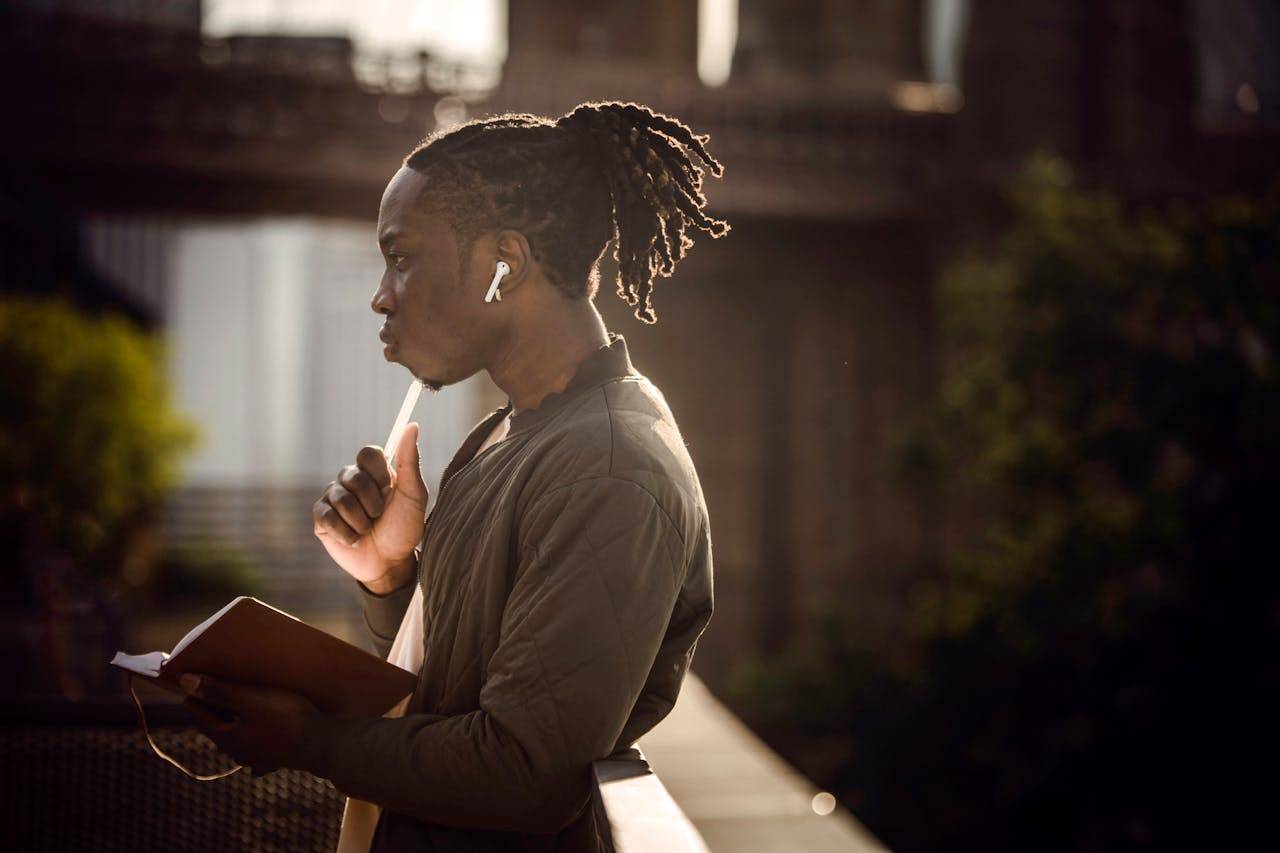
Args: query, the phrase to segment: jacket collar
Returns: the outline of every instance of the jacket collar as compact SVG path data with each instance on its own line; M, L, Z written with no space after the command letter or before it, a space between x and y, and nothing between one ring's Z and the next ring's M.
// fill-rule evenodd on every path
M609 343L599 348L579 364L574 375L563 390L551 393L544 397L537 408L524 410L512 416L509 434L522 432L544 423L560 411L574 398L583 392L599 386L613 379L638 374L630 359L625 339L620 333L608 332ZM514 408L509 398L502 410L504 416Z
M508 436L527 431L547 421L579 394L613 379L638 374L630 360L625 340L620 334L608 332L610 344L601 347L580 363L574 375L564 389L547 395L536 409L526 410L512 417ZM507 403L495 410L474 427L443 472L440 482L441 494L446 483L475 457L477 450L493 429L514 407L509 397Z

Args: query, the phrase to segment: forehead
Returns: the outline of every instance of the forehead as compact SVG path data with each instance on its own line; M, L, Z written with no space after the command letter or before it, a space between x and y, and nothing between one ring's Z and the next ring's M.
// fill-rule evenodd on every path
M385 189L379 209L378 232L380 241L389 236L414 235L438 239L451 232L446 222L422 209L422 202L428 186L426 176L408 167L401 167L392 178Z

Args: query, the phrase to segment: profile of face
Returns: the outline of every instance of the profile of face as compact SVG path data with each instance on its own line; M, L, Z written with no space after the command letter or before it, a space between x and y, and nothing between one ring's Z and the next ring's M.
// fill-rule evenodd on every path
M370 304L373 310L385 318L379 337L384 343L384 358L405 366L432 391L465 380L486 366L486 356L502 310L483 300L493 273L494 240L483 236L472 245L467 280L460 280L459 247L451 224L420 209L420 202L429 186L425 175L402 166L387 185L380 205L377 234L385 265L382 277Z

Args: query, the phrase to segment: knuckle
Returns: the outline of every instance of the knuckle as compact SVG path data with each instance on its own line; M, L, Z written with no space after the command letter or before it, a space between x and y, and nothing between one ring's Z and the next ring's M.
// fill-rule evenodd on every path
M343 489L340 493L336 494L332 500L333 505L341 510L345 511L344 515L348 513L355 513L359 506L355 496L349 491Z
M341 518L351 530L362 534L368 532L371 528L371 523L357 498L350 492L344 490L333 501Z
M366 471L374 472L386 469L386 458L382 448L372 445L366 445L359 450L356 457L357 467Z
M343 486L350 491L362 494L368 494L372 489L372 481L368 474L354 468L343 478Z

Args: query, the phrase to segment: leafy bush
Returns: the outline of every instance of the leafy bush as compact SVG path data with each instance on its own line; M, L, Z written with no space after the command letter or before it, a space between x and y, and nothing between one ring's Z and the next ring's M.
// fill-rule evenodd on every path
M202 602L206 600L222 600L239 595L261 595L264 589L264 580L258 568L241 551L222 543L211 541L197 541L168 546L158 558L155 569L154 594L167 601Z
M821 645L740 671L736 695L764 720L853 738L852 758L830 783L894 850L1164 849L1213 839L1217 847L1265 815L1263 787L1240 769L1276 719L1280 680L1280 589L1272 551L1275 490L1280 478L1280 186L1261 199L1231 198L1136 213L1108 194L1079 192L1065 163L1043 155L1032 162L1011 194L1014 219L996 250L962 259L940 282L938 297L949 359L940 398L926 422L906 436L897 457L902 474L914 482L945 486L952 508L965 507L967 538L950 556L944 576L926 582L914 617L923 653L915 667L896 672L862 650L853 625L824 631Z
M64 301L8 297L0 302L0 477L5 528L40 548L57 547L78 565L100 575L119 570L118 561L104 556L142 513L176 481L180 454L195 443L195 427L174 411L164 365L162 343L118 315L86 316Z

